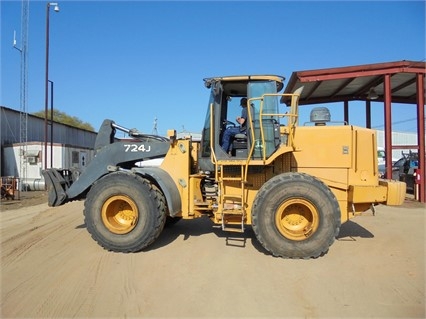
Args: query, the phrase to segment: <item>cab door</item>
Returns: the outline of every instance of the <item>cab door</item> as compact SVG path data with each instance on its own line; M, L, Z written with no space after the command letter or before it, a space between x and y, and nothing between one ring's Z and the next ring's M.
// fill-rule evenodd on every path
M214 81L211 86L211 91L204 124L202 135L199 160L200 169L206 171L214 171L214 165L211 160L212 152L211 145L213 145L215 154L220 157L224 156L224 153L220 146L221 133L223 130L224 117L226 120L226 110L223 110L223 89L220 81Z
M253 112L252 121L253 134L249 134L249 139L254 145L253 158L263 158L263 156L268 157L275 151L279 144L279 127L280 125L278 116L273 114L278 114L278 100L277 96L271 94L276 94L277 86L276 81L257 81L248 83L248 93L249 103Z

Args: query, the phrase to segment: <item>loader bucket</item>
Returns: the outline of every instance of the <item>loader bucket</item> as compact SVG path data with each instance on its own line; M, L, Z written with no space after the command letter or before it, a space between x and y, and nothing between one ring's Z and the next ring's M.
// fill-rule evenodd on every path
M48 192L48 205L52 207L56 206L60 206L66 202L67 198L66 190L70 187L70 181L65 179L64 176L68 176L67 172L70 172L67 170L49 169L47 170L43 170L42 173L44 177Z

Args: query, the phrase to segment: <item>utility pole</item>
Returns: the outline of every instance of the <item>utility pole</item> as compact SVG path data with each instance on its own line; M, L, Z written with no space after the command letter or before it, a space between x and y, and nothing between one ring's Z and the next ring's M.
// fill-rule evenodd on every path
M44 141L44 169L47 170L47 151L48 129L48 102L49 98L48 97L49 75L49 36L50 30L49 25L50 7L54 5L54 11L59 13L59 8L58 3L48 2L46 5L46 44L45 67L45 113L44 124L45 128ZM52 167L53 162L50 166Z

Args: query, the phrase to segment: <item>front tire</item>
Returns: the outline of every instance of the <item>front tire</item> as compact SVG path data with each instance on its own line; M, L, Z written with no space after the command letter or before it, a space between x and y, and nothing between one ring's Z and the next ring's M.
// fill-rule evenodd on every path
M119 252L137 252L149 246L160 234L164 226L166 218L166 208L165 199L162 193L148 181L137 175L120 172L115 172L107 175L102 178L95 183L89 192L86 199L84 213L87 229L95 241L107 250Z
M252 218L252 226L258 240L264 248L275 256L287 258L316 258L326 253L340 231L340 210L339 205L334 195L326 185L319 180L309 175L301 173L286 173L274 177L265 183L258 192L253 205Z

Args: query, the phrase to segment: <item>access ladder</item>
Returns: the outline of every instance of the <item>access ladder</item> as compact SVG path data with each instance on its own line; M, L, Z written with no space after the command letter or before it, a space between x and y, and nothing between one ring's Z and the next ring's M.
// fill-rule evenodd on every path
M244 223L246 219L247 196L245 186L247 182L246 179L248 166L245 160L244 161L236 160L218 160L216 167L216 179L219 185L219 199L221 219L221 226L223 231L240 232L244 232ZM240 182L239 194L227 192L228 182ZM235 170L232 170L232 167L239 168L239 174L235 174ZM233 222L238 215L238 223ZM235 225L238 227L233 227L230 225Z

